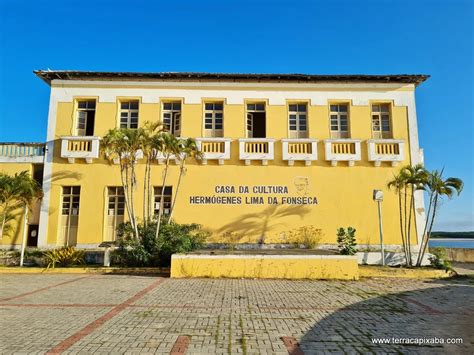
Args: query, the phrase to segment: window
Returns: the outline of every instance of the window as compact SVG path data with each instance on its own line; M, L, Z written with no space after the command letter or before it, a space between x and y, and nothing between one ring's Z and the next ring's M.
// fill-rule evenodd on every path
M80 190L80 186L63 186L63 198L62 211L62 215L71 215L69 216L75 215L77 216L79 212Z
M205 137L209 138L210 137L223 137L223 103L205 103L204 122L204 129Z
M116 238L116 229L119 224L123 223L124 219L125 205L125 199L123 187L108 187L107 190L108 201L107 208L107 234L106 241L114 241Z
M248 103L247 106L246 124L247 134L247 138L266 138L266 122L265 103Z
M164 128L167 131L171 133L178 138L180 136L181 118L181 102L165 102L163 104L162 117Z
M134 129L138 128L139 100L134 100L132 101L124 101L120 103L120 128L130 128Z
M289 104L289 132L290 138L308 138L307 123L307 105L303 103L299 104Z
M164 190L163 210L163 214L165 215L169 215L171 210L172 198L172 186L166 186ZM159 212L161 199L162 190L162 186L157 186L159 187L154 187L154 213L156 216Z
M330 124L331 138L349 138L348 121L348 104L336 104L334 105L330 105Z
M96 104L96 100L80 100L77 104L77 109L76 132L77 136L92 136L94 133L94 127Z
M79 214L80 192L80 186L63 186L62 189L61 221L60 226L60 239L57 243L66 246L72 246L76 245L77 241L78 221Z
M373 138L378 139L387 139L392 138L391 124L390 119L390 109L389 104L373 104L372 107L372 130Z

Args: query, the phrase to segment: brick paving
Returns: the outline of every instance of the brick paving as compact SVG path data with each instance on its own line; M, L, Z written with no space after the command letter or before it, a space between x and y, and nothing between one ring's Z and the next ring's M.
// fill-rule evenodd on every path
M372 279L351 282L327 281L172 279L142 276L108 275L67 275L63 274L11 275L2 274L0 280L0 353L9 354L57 353L70 354L153 354L185 353L190 354L239 354L402 353L474 353L474 279L440 280ZM456 345L436 344L415 345L389 344L373 344L372 338L463 338L463 344Z

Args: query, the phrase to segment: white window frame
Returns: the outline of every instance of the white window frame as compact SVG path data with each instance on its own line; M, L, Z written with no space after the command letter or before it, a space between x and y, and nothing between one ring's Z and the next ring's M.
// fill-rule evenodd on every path
M297 139L300 138L305 139L303 138L308 138L309 134L308 125L308 103L304 102L295 102L293 103L288 103L288 126L289 138ZM300 112L300 106L304 106L305 110ZM302 125L302 120L301 116L305 116L304 121L304 125ZM292 110L292 106L296 106L296 110ZM304 127L304 129L301 128Z
M349 113L349 104L345 103L329 103L329 124L330 128L331 138L339 139L350 138ZM345 120L346 130L342 130L343 124ZM341 111L340 107L345 107L347 111ZM333 110L334 105L336 107L336 111ZM342 117L345 116L345 119Z
M371 106L371 123L372 137L375 139L389 139L393 138L392 124L391 115L391 105L388 103L372 103ZM382 107L386 107L387 109L386 111L382 112ZM388 130L382 129L388 125ZM383 116L387 116L386 120ZM374 128L378 127L378 129Z
M76 185L77 186L62 186L61 212L61 216L79 216L80 201L80 197L81 187ZM70 189L71 192L65 193L65 189ZM66 203L68 206L66 209L64 206ZM74 198L77 197L77 200ZM63 212L67 211L67 213Z
M76 110L76 127L75 125L76 131L76 135L79 136L86 136L87 120L88 120L89 112L96 112L96 108L97 102L95 99L77 99L76 102L77 107ZM86 102L86 108L83 108L79 107L81 102ZM89 105L92 101L94 103L94 107L90 109ZM80 122L82 121L81 114L84 114L83 121L84 122ZM82 126L84 127L79 127Z
M138 128L139 122L139 108L140 104L139 100L135 99L123 99L125 100L120 100L119 105L119 127L122 128L130 128L134 129ZM132 127L132 114L136 112L136 127ZM133 103L137 102L137 108L133 109L129 106ZM124 117L122 117L122 113L126 113L126 123L122 122ZM123 103L124 104L128 104L128 108L122 108Z
M224 131L223 127L224 123L224 102L204 102L204 117L203 121L204 135L205 138L223 137L223 133ZM221 105L223 109L216 109L216 105ZM212 105L212 109L208 108L208 105ZM221 121L219 124L219 120Z
M169 215L171 211L172 202L173 196L173 187L169 185L165 186L164 203L163 205L164 211L163 215ZM159 212L161 197L161 193L160 188L161 190L162 186L154 186L153 189L153 212L156 216ZM166 190L168 187L170 190L170 194L166 194Z
M162 116L163 128L175 136L180 138L181 132L181 121L182 103L179 101L163 101L162 104ZM165 109L165 105L171 105L171 109ZM179 105L179 109L178 107L174 105Z

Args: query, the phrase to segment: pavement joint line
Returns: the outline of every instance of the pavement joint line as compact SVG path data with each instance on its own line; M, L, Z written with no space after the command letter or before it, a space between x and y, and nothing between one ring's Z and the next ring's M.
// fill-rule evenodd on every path
M190 337L181 335L179 336L178 336L176 341L173 346L170 352L170 355L178 355L185 354L189 345L190 341Z
M432 314L442 314L444 313L430 306L406 296L403 296L402 299L418 306L426 311L427 313Z
M294 337L286 336L282 336L281 339L286 347L289 354L292 355L304 355L304 353L300 347L298 342L297 341Z
M94 276L92 275L86 275L88 276L84 276L65 281L55 284L51 285L38 289L24 293L19 295L3 298L0 299L0 302L10 301L13 300L31 295L37 293L44 291L60 286L78 281L87 278Z
M164 278L158 278L158 279L145 288L140 291L125 301L117 305L107 313L88 324L84 327L49 350L46 354L60 354L68 349L76 343L85 337L93 332L107 321L109 320L121 312L133 303L140 299L146 294L154 289L166 280L168 280Z
M264 310L302 311L318 311L341 312L360 312L371 313L378 312L378 310L364 308L330 307L253 307L249 308L245 306L239 307L198 306L184 305L148 305L130 304L125 307L133 308L166 309L180 308L181 309L200 309L207 310L212 309L229 310L236 309L249 310L254 312L259 310L266 311ZM109 308L118 306L121 304L49 304L43 303L39 304L11 303L0 303L0 307L15 307L48 308ZM408 299L406 297L402 298L411 303L416 304L427 312L412 312L410 313L433 314L465 314L466 312L459 313L455 312L445 312L437 310L414 300Z

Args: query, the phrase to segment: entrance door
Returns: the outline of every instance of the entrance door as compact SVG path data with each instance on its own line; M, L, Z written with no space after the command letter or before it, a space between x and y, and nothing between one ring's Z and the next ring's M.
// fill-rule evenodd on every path
M38 236L39 226L36 224L31 224L29 225L28 226L27 245L29 247L37 247L38 243Z
M63 189L62 214L61 217L61 231L59 243L65 246L75 246L77 243L78 220L79 212L80 186L64 186Z

